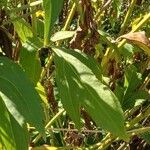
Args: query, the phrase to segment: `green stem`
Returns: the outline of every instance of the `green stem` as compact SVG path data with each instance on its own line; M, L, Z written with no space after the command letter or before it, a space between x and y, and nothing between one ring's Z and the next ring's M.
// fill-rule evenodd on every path
M89 147L89 150L93 150L99 148L97 147L101 147L101 149L104 145L104 144L108 143L108 139L111 139L112 137L113 136L109 133L108 133L101 142L97 143L96 144Z
M110 4L111 4L112 0L108 0L102 7L98 12L95 17L95 21L99 21L98 22L101 20L99 19L102 12L107 9Z
M141 134L147 132L149 132L150 131L150 127L143 127L141 128L136 129L132 130L131 130L127 132L129 135L130 136Z
M63 29L61 30L67 30L69 28L71 21L72 20L76 10L76 6L74 3L73 5L70 12L66 21ZM48 59L48 61L45 67L46 68L43 68L40 79L40 83L44 77L46 73L48 67L49 68L50 67L53 61L53 56L51 55ZM61 42L59 42L58 41L57 46L60 46L61 44Z
M140 108L140 104L139 106L134 107L130 110L128 110L128 111L124 113L125 119L129 118L132 114Z
M49 69L53 61L53 55L51 55L48 59L46 66L42 69L40 80L40 82L41 82L46 74L48 67Z
M126 127L127 129L131 129L134 125L146 117L150 114L150 107L149 107L143 112L142 112L139 114L133 119L128 123L127 123Z
M125 17L124 21L121 26L121 29L119 35L123 34L129 21L132 14L132 12L137 0L132 0L128 10Z
M73 0L77 7L77 9L80 14L80 18L81 24L84 24L84 11L81 5L80 3L79 5L79 0Z
M47 130L48 129L51 124L52 126L52 122L53 123L66 111L64 109L60 111L47 123L46 127L45 125L45 130ZM42 136L42 134L38 134L38 136L32 141L34 144L37 143Z
M72 20L75 13L76 8L76 4L74 3L69 14L65 24L62 30L64 31L68 29L70 25Z

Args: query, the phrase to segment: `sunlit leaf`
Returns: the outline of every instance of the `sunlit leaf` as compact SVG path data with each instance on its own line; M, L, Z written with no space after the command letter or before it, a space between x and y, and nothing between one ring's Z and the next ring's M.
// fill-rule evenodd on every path
M56 32L51 38L51 41L55 42L61 40L66 39L72 37L73 37L73 36L75 33L75 31L58 31L60 32Z
M28 136L27 129L25 124L21 127L15 119L11 116L6 108L4 103L3 102L1 98L0 99L0 109L1 113L0 120L0 137L2 146L6 148L5 149L17 150L21 149L22 150L27 150L28 148Z
M38 49L41 47L38 47L37 43L36 45L30 41L25 42L27 43L23 43L22 47L20 51L20 61L19 61L21 65L25 71L32 83L36 86L37 83L40 77L41 71L42 70L40 61L38 57ZM39 40L35 38L34 40L37 41Z
M107 130L124 139L126 139L126 136L124 126L124 120L121 107L117 98L109 88L100 82L96 76L99 71L97 63L92 58L88 57L77 51L62 49L53 48L55 54L54 59L56 66L56 80L60 97L62 101L64 107L75 123L79 129L81 127L80 122L80 106L84 107L93 119L97 124L99 126ZM97 74L96 72L97 69Z
M28 150L29 138L27 127L26 123L25 123L21 126L19 125L17 121L16 121L12 115L10 115L11 125L14 136L15 141L16 145L16 150Z
M33 33L30 25L23 19L20 19L12 21L13 24L16 32L17 32L22 42L26 42L28 40L29 36L30 38L33 37Z
M9 115L9 114L5 106L5 105L2 100L0 96L0 113L1 111L0 120L0 137L2 144L1 142L2 146L3 146L7 149L10 149L15 150L16 148L16 143L14 141L13 131L12 131L10 118Z
M25 73L18 64L15 63L6 58L2 57L0 57L0 88L1 90L0 95L2 98L7 108L12 115L21 126L25 121L31 124L36 127L39 131L43 131L44 127L43 126L43 122L44 114L41 107L40 102L41 100L33 85L27 77ZM37 116L39 117L34 117Z

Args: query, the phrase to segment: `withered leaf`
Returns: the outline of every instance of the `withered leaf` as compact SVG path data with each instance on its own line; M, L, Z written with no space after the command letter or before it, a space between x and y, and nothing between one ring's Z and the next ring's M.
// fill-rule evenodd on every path
M121 36L118 38L121 39L122 38L127 40L127 41L132 43L136 45L137 46L138 46L146 52L146 55L147 53L149 57L150 55L150 41L148 37L146 35L144 31L140 31L140 32L129 33Z

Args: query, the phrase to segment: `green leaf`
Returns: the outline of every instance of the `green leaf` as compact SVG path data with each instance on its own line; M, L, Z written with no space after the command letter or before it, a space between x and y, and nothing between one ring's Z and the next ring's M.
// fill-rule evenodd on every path
M123 109L128 108L129 104L130 106L130 100L133 98L131 98L134 92L138 92L136 91L138 86L140 85L142 78L141 79L141 74L137 72L137 70L135 66L133 65L131 65L127 67L125 71L125 80L124 85L125 89L124 96L122 102L123 104L121 105L125 108Z
M38 49L41 47L38 47L33 43L29 41L25 43L24 42L20 51L20 63L23 68L31 81L32 81L34 85L36 85L40 77L41 71L42 70L40 61L38 57ZM39 39L35 39L36 41Z
M13 17L12 19L13 21L12 22L14 26L15 30L18 34L22 42L26 42L28 40L29 36L30 38L33 37L33 33L30 25L23 19L13 20Z
M150 144L150 132L146 132L140 135L144 140Z
M0 135L1 143L5 149L18 150L27 150L28 148L28 135L26 125L24 124L22 128L18 123L8 112L4 103L0 97L0 109L1 113L0 120Z
M99 126L103 128L124 139L128 138L127 137L125 132L123 115L121 107L117 98L109 88L103 84L101 82L98 78L99 71L97 63L91 58L77 51L64 49L53 48L55 54L54 59L56 66L56 81L58 89L63 105L67 112L75 123L78 128L81 128L80 121L80 106L84 107L97 124Z
M43 5L45 13L45 17L44 32L44 44L46 47L49 43L52 30L53 27L55 23L62 8L63 4L63 0L43 0Z
M66 38L71 38L75 33L75 31L58 31L60 32L56 32L51 38L51 41L55 42L61 40L68 39Z
M10 116L11 124L14 137L16 145L16 150L28 150L28 146L29 142L28 132L26 124L24 124L23 123L22 128L14 118L11 114Z
M126 43L122 48L121 53L125 58L132 58L133 56L134 51L135 53L136 48L135 48L130 44Z
M40 97L34 88L33 84L30 81L27 77L25 73L18 64L16 64L8 59L3 57L0 57L0 88L1 90L0 95L2 98L7 108L12 115L17 121L21 126L25 121L31 124L36 127L39 131L43 131L44 127L43 123L44 115L40 102L41 101Z
M0 9L7 6L7 0L1 0L0 3Z
M117 84L115 88L114 93L117 97L121 104L121 106L123 102L123 98L125 89L124 88Z
M16 149L16 143L14 141L13 131L12 130L10 118L7 110L4 103L3 102L0 96L0 115L1 113L0 118L0 138L2 142L2 146L6 147L5 148L5 149L9 149L14 150Z
M44 39L44 21L39 19L37 19L37 33L38 37L39 37L43 39Z
M140 91L131 92L133 93L129 95L131 96L126 99L124 99L123 108L128 109L134 107L132 106L136 106L140 105L145 101L147 101L145 100L149 97L149 93L145 91L140 90Z

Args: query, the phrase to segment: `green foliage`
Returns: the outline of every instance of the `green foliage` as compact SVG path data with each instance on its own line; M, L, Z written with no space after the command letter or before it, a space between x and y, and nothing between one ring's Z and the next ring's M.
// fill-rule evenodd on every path
M35 144L33 150L42 149L111 149L111 148L120 149L134 145L139 145L143 148L149 144L149 115L150 111L149 100L150 92L149 88L150 76L149 72L150 54L149 21L150 17L148 1L126 0L127 1L117 0L109 1L87 0L43 0L33 1L9 0L1 1L0 2L0 103L0 149L26 150L31 148L29 143ZM138 143L134 142L133 133L136 137ZM44 123L46 133L43 140ZM130 138L128 145L126 141Z
M18 123L8 111L4 103L0 97L0 109L2 116L1 114L0 125L0 138L2 143L4 147L4 149L10 149L14 150L18 149L27 150L28 148L28 136L27 129L25 124L22 125L22 128Z
M22 42L25 42L29 39L27 38L32 38L33 37L33 33L31 28L29 24L23 19L19 19L19 20L12 21L13 24L15 29L17 32Z
M147 132L140 135L140 136L150 144L150 132Z
M34 85L36 86L36 85L39 80L42 68L41 67L40 61L38 57L38 49L40 48L36 43L36 45L31 41L27 41L29 42L24 43L22 49L21 47L20 58L20 63L23 68ZM38 39L34 38L34 40L38 41Z
M121 3L122 5L122 0L113 0L112 4L114 8L116 13L116 15L117 19L120 15L121 11L121 5L122 7Z
M0 57L0 85L1 93L0 95L6 106L8 110L21 126L24 122L28 122L35 126L39 131L43 131L43 123L44 115L41 108L40 103L41 100L39 96L35 90L33 85L29 80L26 75L23 71L20 66L14 63L8 59L6 58ZM38 118L34 117L38 114Z
M0 108L1 114L4 114L1 116L0 123L0 127L1 125L0 132L0 136L2 143L6 148L7 146L7 149L15 149L16 145L16 143L14 141L13 133L11 125L10 117L4 103L3 102L1 98L0 100Z
M0 8L8 6L7 5L7 0L1 0L0 3Z
M55 55L54 59L56 64L57 69L56 70L56 79L58 86L58 88L62 102L65 108L70 115L77 126L79 129L80 127L80 108L81 106L85 108L90 115L94 119L98 126L110 131L115 134L124 139L126 139L125 131L124 126L124 121L122 111L119 102L115 96L108 87L102 84L96 77L92 71L94 67L98 65L91 62L95 62L93 61L86 56L83 55L75 51L70 52L70 50L62 49L58 49L54 48ZM88 64L90 64L91 63L90 67ZM98 69L97 72L99 71Z
M57 32L51 37L51 41L55 42L61 40L62 40L73 37L73 36L75 33L75 31L58 31L60 32Z
M44 21L45 19L44 28L44 44L46 47L49 43L51 34L52 34L52 29L54 25L54 23L55 23L62 8L63 4L63 0L43 0L43 7L45 12L45 16Z

